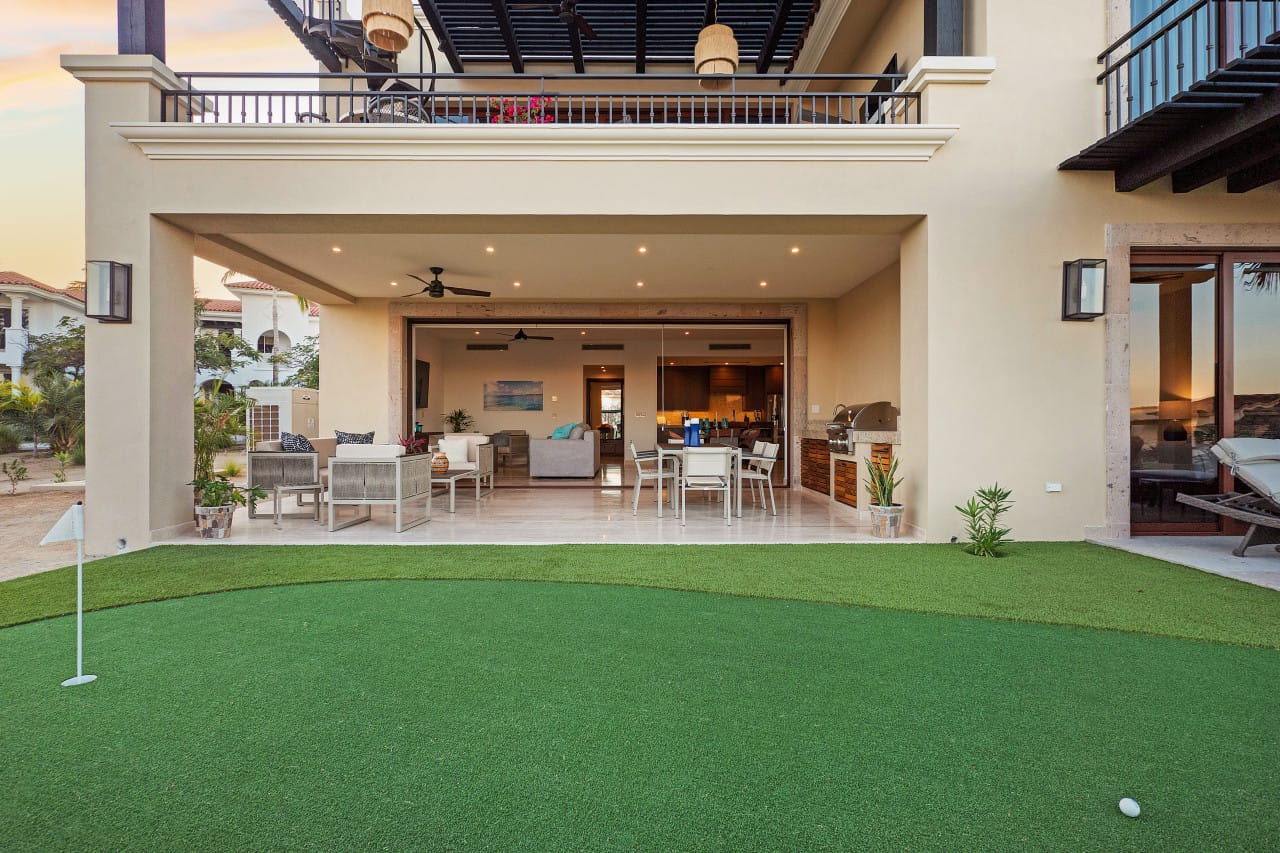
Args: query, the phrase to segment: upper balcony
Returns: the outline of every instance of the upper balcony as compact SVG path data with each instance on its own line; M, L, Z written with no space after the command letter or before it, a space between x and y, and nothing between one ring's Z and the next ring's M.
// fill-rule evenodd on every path
M1114 171L1116 191L1128 192L1170 175L1174 192L1188 192L1226 177L1227 192L1245 192L1280 179L1280 0L1167 0L1142 19L1097 58L1105 69L1097 78L1105 93L1105 137L1062 164L1062 169Z

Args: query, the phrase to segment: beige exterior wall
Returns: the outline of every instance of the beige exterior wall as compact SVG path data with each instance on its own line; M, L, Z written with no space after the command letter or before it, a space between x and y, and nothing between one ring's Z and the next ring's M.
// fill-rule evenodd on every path
M841 402L849 404L887 400L900 407L900 351L901 329L900 264L895 263L858 285L836 302L836 324L839 334L836 362L838 395Z
M1047 7L1013 0L986 0L987 15L971 23L995 61L995 71L954 86L939 78L925 87L925 123L960 127L928 162L848 161L846 155L875 128L846 128L848 144L826 144L825 129L788 128L788 140L807 147L811 160L767 152L738 137L674 155L661 131L609 128L596 135L571 136L551 127L483 138L484 144L440 149L451 127L414 128L418 136L392 148L390 128L369 127L354 135L337 127L234 129L221 135L192 128L204 140L194 147L126 143L120 133L146 137L147 128L112 130L107 121L138 119L148 83L88 82L89 252L135 262L136 300L168 312L167 301L145 289L157 274L187 300L191 267L176 271L180 240L144 226L155 215L180 223L204 216L209 230L283 231L304 214L332 214L353 237L373 231L366 214L377 211L380 226L425 214L519 216L533 233L554 215L684 216L695 231L727 215L749 216L782 229L790 217L864 217L867 229L894 216L914 222L901 231L899 383L909 519L942 542L961 529L952 505L995 479L1015 490L1011 526L1022 539L1078 539L1106 519L1104 324L1059 321L1061 263L1078 257L1105 257L1108 225L1154 223L1264 224L1280 222L1280 193L1271 188L1229 197L1220 184L1186 195L1170 195L1167 183L1130 194L1114 193L1111 174L1059 173L1057 164L1099 137L1102 121L1095 55L1105 42L1107 6L1103 2ZM394 438L403 371L394 366L396 317L385 300L358 300L354 306L331 305L331 294L290 287L325 304L323 428L370 429ZM810 300L810 327L794 359L820 423L848 389L840 339L861 327L843 300ZM93 357L151 363L177 354L163 327L137 321L130 327L90 330ZM167 512L165 495L178 499L183 472L154 472L147 519L123 525L140 531L182 514ZM126 390L147 412L190 406L140 373ZM90 461L90 493L126 502L118 470ZM162 435L140 439L136 448L151 460L181 462L170 423ZM91 430L100 430L106 394L90 385ZM317 167L343 170L343 193L316 177ZM632 295L589 293L590 298L625 305ZM149 322L181 324L175 299L171 315ZM151 146L152 154L190 159L146 159L138 146ZM1045 482L1063 483L1062 493L1046 494ZM737 306L754 304L745 289ZM322 151L323 162L302 158Z

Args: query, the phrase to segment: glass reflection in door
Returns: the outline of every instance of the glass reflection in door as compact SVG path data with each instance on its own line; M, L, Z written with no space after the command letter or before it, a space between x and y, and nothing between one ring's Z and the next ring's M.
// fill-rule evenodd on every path
M1136 531L1217 530L1214 516L1176 502L1177 493L1215 493L1218 488L1218 465L1208 449L1218 439L1217 398L1217 265L1209 264L1135 264L1131 269L1130 337L1131 524Z
M1235 436L1280 439L1280 342L1276 339L1280 330L1280 262L1251 262L1233 263L1233 336L1232 340L1233 422Z

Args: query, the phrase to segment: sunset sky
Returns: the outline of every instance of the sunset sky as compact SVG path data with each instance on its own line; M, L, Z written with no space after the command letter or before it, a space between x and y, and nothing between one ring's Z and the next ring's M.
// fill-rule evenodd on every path
M59 67L60 54L116 53L116 0L0 0L6 31L0 42L0 157L4 204L0 204L0 269L14 270L57 287L83 277L84 237L83 86ZM167 0L167 64L176 71L314 71L318 67L264 0ZM200 261L197 265L197 286L203 296L225 296L218 282L222 270Z

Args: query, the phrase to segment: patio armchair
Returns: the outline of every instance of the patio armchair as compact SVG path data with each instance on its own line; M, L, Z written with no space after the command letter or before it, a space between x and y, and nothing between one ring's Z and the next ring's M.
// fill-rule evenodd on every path
M315 449L311 452L284 452L280 441L260 441L255 444L255 448L247 453L246 484L249 488L260 488L273 495L276 486L299 486L313 484L327 485L328 476L328 460L336 451L336 438L311 438L310 442ZM249 518L257 518L256 508L251 504L249 508ZM303 504L302 495L298 494L299 505Z
M488 435L477 433L453 433L441 437L438 443L438 450L447 455L450 470L475 470L477 478L482 482L488 479L488 485L492 488L495 469L495 449Z

